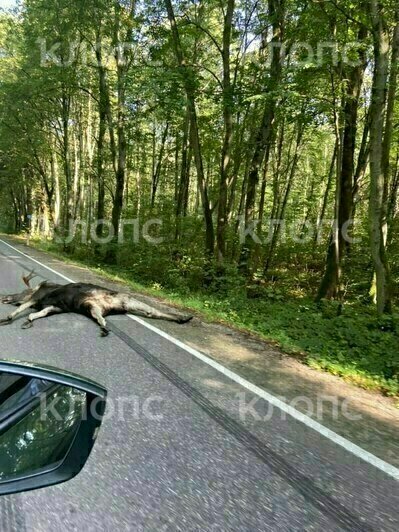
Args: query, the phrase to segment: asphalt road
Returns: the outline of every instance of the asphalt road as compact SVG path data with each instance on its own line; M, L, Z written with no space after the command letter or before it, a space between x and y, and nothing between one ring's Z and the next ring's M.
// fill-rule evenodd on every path
M86 318L73 315L60 315L36 322L33 329L21 330L21 321L0 329L1 358L22 360L49 364L87 376L106 386L109 392L108 411L92 455L79 476L63 485L0 499L0 532L17 531L225 531L319 531L358 530L399 531L399 482L381 470L349 452L311 428L274 408L272 412L266 402L180 347L124 316L110 318L113 333L107 338L100 338L98 328ZM21 290L21 274L32 269L32 261L0 242L0 293L11 293ZM35 269L40 277L64 283L57 275L36 264ZM257 416L243 407L256 403ZM9 312L9 307L0 306L2 317Z

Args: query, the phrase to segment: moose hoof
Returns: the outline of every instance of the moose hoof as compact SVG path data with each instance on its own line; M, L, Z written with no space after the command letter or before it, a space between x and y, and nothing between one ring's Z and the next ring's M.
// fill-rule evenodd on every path
M110 331L108 329L104 328L102 328L101 331L101 337L107 337L109 335Z
M4 318L6 319L1 319L0 322L0 326L7 325L11 324L12 323L12 319L10 318Z
M186 317L182 317L178 319L178 323L180 324L184 324L190 322L193 318L193 316L184 316Z
M28 320L20 327L23 329L29 329L33 327L33 322L32 322Z

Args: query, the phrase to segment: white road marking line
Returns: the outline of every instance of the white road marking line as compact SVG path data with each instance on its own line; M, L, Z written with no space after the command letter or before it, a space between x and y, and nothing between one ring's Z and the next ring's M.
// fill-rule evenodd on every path
M399 481L399 469L392 465L382 460L343 437L331 430L272 395L263 389L255 385L202 353L178 340L167 333L155 327L136 316L128 315L129 318L139 323L148 329L171 342L180 348L188 352L203 362L207 364L230 379L289 415L324 436L351 453L379 469Z
M138 317L128 314L129 318L167 340L187 352L246 389L252 393L260 397L301 423L312 429L352 454L385 473L399 482L399 469L360 447L304 414L257 386L207 356L199 351L187 345L165 332L157 328ZM17 249L6 242L0 239L0 242L17 252L67 281L72 283L76 282Z
M62 274L43 264L37 260L30 256L24 253L13 246L4 241L4 240L0 239L0 242L17 252L21 255L36 263L41 266L50 271L56 275L71 283L72 283L76 282L72 280Z

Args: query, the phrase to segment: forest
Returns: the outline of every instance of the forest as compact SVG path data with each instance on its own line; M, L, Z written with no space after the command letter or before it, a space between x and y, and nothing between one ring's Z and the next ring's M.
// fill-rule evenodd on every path
M259 0L23 0L16 9L0 11L0 229L3 233L30 236L32 245L89 266L145 290L194 309L207 318L222 321L268 339L315 368L324 369L364 386L399 396L399 200L399 92L398 88L399 6L395 0Z

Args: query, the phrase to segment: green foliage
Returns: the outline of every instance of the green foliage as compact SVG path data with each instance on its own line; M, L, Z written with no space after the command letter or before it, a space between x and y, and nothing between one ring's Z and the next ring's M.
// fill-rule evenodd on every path
M107 266L90 256L87 249L77 247L75 254L72 258L97 269L103 274L110 275L127 282L134 288L165 297L197 311L210 319L216 319L254 333L277 344L287 353L298 356L301 361L318 368L343 377L360 386L380 390L388 395L399 396L399 315L378 320L372 306L359 303L348 304L341 309L339 303L324 301L317 305L311 298L292 295L292 287L295 283L295 275L281 272L279 281L264 285L247 286L234 268L227 268L221 271L216 264L208 264L204 256L180 255L172 262L170 256L164 255L152 246L135 247L135 253L129 248L119 252L119 265ZM60 253L60 247L53 244L37 242L38 247Z
M374 61L371 30L360 38L358 21L370 26L370 10L354 2L279 2L236 0L232 21L231 42L225 51L226 9L222 1L192 2L181 0L172 1L177 25L171 24L163 2L118 0L25 0L19 16L0 14L0 228L18 233L25 231L33 214L31 232L40 237L68 236L68 222L95 224L97 218L111 219L115 230L120 220L162 220L162 227L154 232L164 240L155 247L126 231L123 244L96 245L78 231L75 241L64 247L69 256L178 298L213 317L220 318L279 342L286 351L303 352L308 363L367 382L367 378L386 391L396 391L397 371L397 317L378 320L372 315L375 294L370 289L374 273L370 249L370 177L367 164L360 161L361 145L368 151L367 133ZM315 230L321 221L333 220L343 202L337 190L353 201L354 235L360 241L351 245L341 265L342 280L332 295L337 301L312 304L324 271L332 224L324 224L317 240ZM394 305L399 298L399 215L398 100L396 96L388 183L383 186L388 204L388 261L392 272ZM358 114L339 157L349 153L359 170L353 195L354 174L341 183L342 171L334 157L338 136L344 142L353 111L344 110L353 98ZM350 85L360 48L365 54L366 67L358 102ZM257 244L242 240L240 220L260 221ZM277 70L273 63L275 24L281 25L282 62ZM394 10L387 9L394 0L380 4L390 33L390 58L393 46ZM218 243L205 253L206 232L212 224ZM184 62L179 61L173 28L177 28ZM286 226L280 232L269 227L276 218ZM121 61L117 45L128 46L125 61ZM285 7L272 14L272 4ZM44 51L54 49L47 59Z

